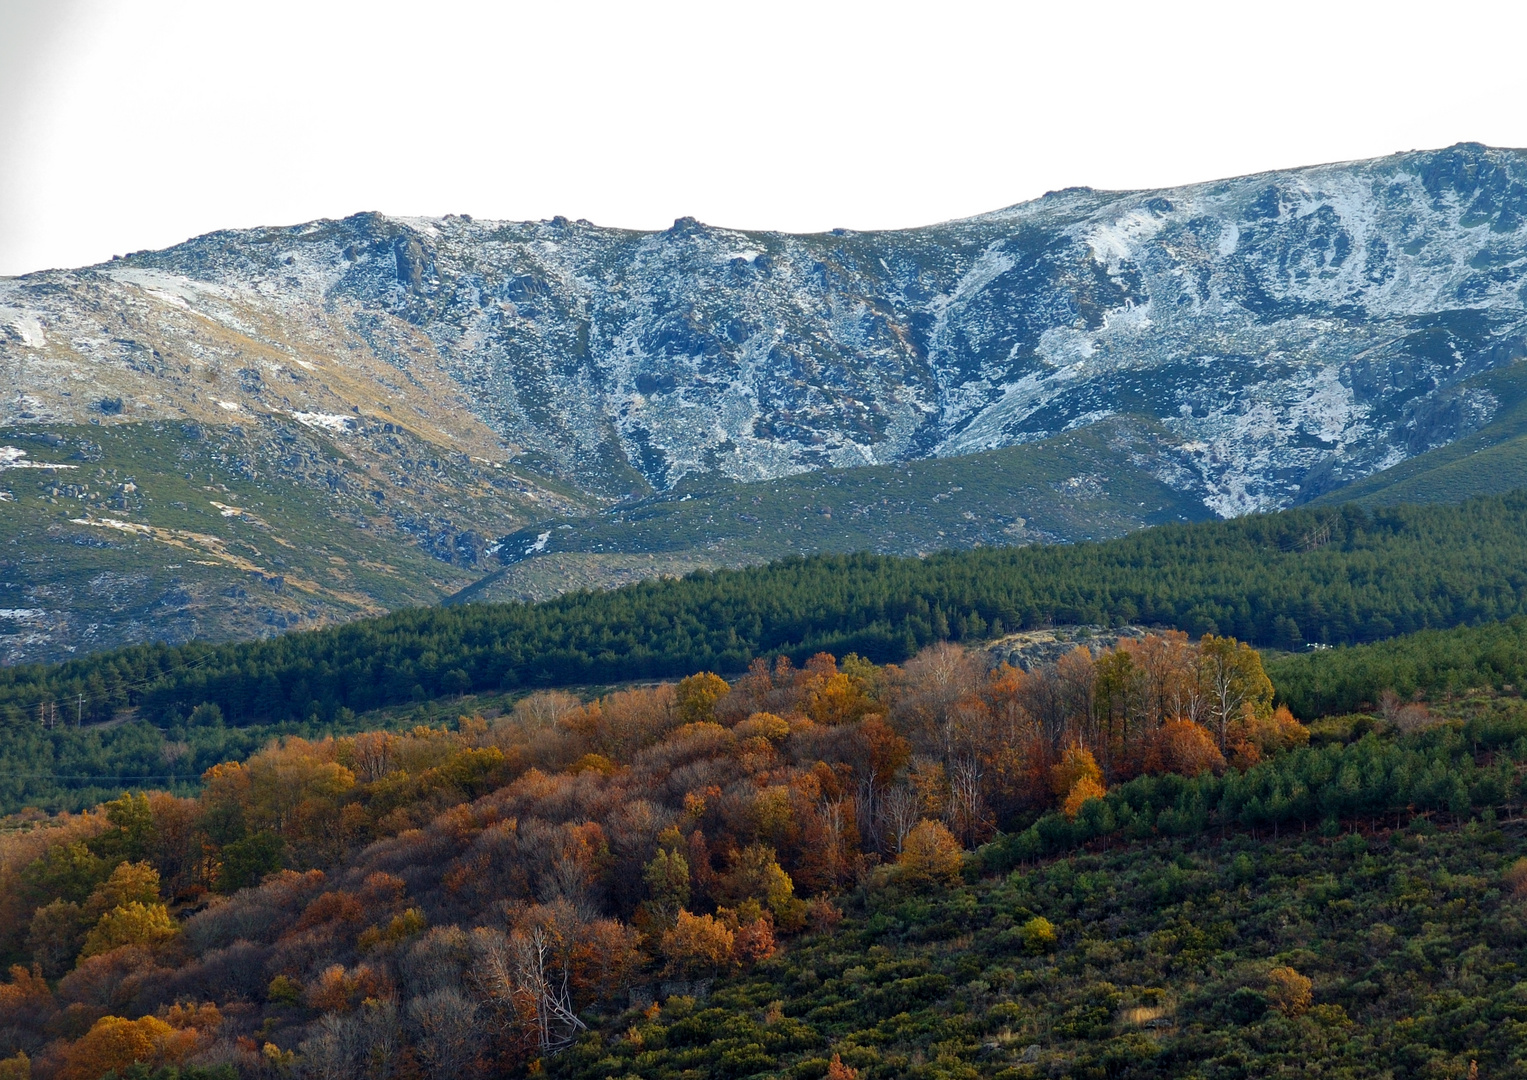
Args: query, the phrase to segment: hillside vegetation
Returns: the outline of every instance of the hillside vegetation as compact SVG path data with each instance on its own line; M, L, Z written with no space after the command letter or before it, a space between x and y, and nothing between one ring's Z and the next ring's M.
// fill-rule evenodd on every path
M546 1069L557 1075L878 1077L1008 1075L1228 1076L1299 1064L1366 1075L1422 1066L1443 1077L1475 1060L1492 1075L1522 1075L1508 1024L1522 1020L1509 958L1526 938L1518 890L1527 712L1517 698L1480 699L1451 707L1384 703L1387 716L1304 727L1278 706L1257 652L1231 638L1170 633L1072 653L1027 674L942 643L897 666L818 654L803 666L758 661L732 685L710 673L585 701L556 690L529 695L504 716L314 740L292 737L208 770L199 795L130 794L80 816L16 819L0 843L0 946L16 964L0 996L0 1069L39 1080L95 1080L109 1070L183 1068L193 1075L451 1079Z
M650 554L692 560L692 568L736 567L794 555L861 552L908 555L1035 542L1066 542L1107 539L1158 523L1203 520L1213 515L1201 503L1128 466L1128 458L1162 435L1159 429L1141 418L1119 419L1033 443L955 457L816 471L748 484L711 476L687 478L671 493L621 505L589 517L545 521L505 538L505 556L535 549L534 556L489 576L460 595L473 601L519 598L548 564Z
M550 1075L576 1078L782 1075L803 1078L1121 1077L1133 1079L1194 1077L1523 1077L1527 1020L1517 959L1527 939L1527 872L1521 826L1480 819L1439 829L1423 818L1397 830L1140 839L938 889L865 888L846 901L847 917L830 933L812 935L701 1000L683 995L601 1027L551 1064Z
M237 424L170 422L0 428L0 447L22 455L19 465L0 456L0 664L57 658L139 643L246 640L294 628L314 628L412 605L433 603L478 578L495 533L567 508L586 513L591 504L568 497L520 469L490 466L459 451L446 452L392 422L353 423L340 434L279 415L246 416Z
M902 660L935 640L978 641L1005 631L1045 624L1142 622L1276 646L1373 641L1428 627L1444 628L1512 617L1527 606L1527 493L1444 506L1310 509L1220 522L1163 526L1104 543L978 550L911 560L863 555L793 559L750 570L704 573L601 593L576 593L541 603L414 609L341 627L247 644L135 647L57 665L0 669L0 713L10 725L32 721L40 704L61 703L93 723L109 720L127 706L157 724L173 723L204 703L216 704L229 724L319 719L453 693L681 676L694 670L740 671L759 656L856 652L878 662Z

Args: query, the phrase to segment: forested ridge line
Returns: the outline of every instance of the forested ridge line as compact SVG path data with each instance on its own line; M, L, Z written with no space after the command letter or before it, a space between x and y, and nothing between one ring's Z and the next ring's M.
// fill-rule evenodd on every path
M0 711L12 724L34 719L39 707L85 722L106 720L127 705L155 723L185 716L200 703L216 703L230 724L302 720L475 690L598 683L680 676L696 670L738 671L758 656L856 652L875 661L897 661L938 640L973 641L1049 623L1141 623L1229 635L1263 646L1362 643L1420 630L1503 620L1527 611L1527 492L1450 505L1302 509L1220 522L1155 527L1114 541L1061 546L985 549L918 559L863 555L793 558L750 570L706 572L604 592L579 592L540 603L412 609L335 628L240 644L135 647L46 667L0 668Z
M1426 630L1366 645L1345 647L1275 657L1266 665L1279 699L1303 718L1358 711L1376 704L1387 691L1401 701L1418 697L1433 701L1477 689L1519 694L1527 685L1527 617L1518 616L1509 620L1443 630Z

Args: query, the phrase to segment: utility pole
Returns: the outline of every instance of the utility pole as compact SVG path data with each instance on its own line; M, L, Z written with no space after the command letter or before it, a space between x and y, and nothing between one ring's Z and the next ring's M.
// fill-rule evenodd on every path
M83 696L82 692L77 695L77 729L82 728L82 716Z

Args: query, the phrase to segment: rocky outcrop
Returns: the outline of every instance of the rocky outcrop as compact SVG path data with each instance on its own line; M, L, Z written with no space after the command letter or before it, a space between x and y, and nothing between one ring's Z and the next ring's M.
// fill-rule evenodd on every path
M614 495L669 487L697 473L754 481L811 469L951 455L1031 441L1123 414L1159 421L1176 440L1146 466L1223 515L1290 504L1459 437L1492 417L1490 396L1456 391L1461 381L1524 354L1527 164L1520 152L1466 146L1134 194L1073 189L980 217L917 230L796 236L715 228L687 218L657 234L604 229L582 222L497 223L461 217L398 220L372 214L290 228L218 233L88 270L34 275L0 285L5 377L46 350L141 376L119 407L19 386L3 403L10 422L89 411L107 420L187 407L153 387L230 331L300 360L310 350L367 371L421 413L464 407L483 428L579 488ZM291 388L266 358L219 371L227 402L266 401ZM122 331L143 309L175 331Z

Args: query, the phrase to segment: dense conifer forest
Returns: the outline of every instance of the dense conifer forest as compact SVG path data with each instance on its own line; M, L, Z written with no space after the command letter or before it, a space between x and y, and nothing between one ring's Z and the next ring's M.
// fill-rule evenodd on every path
M1446 506L1308 509L1220 522L1154 528L1104 543L970 551L909 559L863 555L789 559L763 568L697 574L604 592L580 592L542 603L416 609L325 630L236 645L130 648L53 666L0 669L0 719L10 725L52 721L108 722L126 708L161 727L186 720L201 704L216 704L226 724L325 721L386 706L460 693L681 677L695 670L740 672L756 657L784 654L799 662L816 652L857 653L877 662L901 661L936 640L979 641L1008 631L1056 623L1140 623L1224 635L1279 649L1372 642L1427 628L1443 629L1509 618L1527 612L1527 493Z

